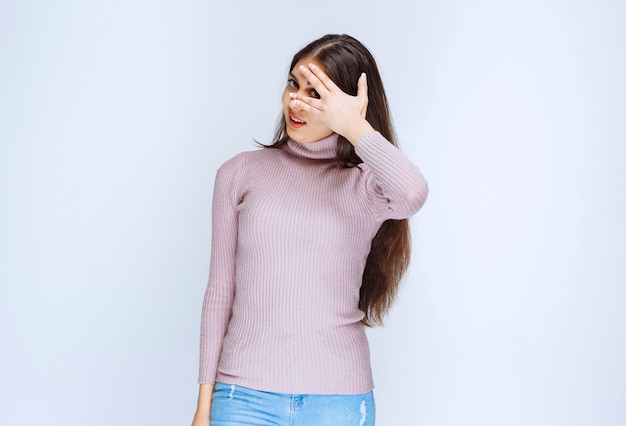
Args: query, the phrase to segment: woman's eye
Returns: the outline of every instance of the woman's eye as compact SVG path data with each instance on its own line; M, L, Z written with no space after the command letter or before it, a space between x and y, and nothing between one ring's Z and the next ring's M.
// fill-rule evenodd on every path
M293 79L288 79L287 83L287 87L290 89L298 90L298 86L297 82Z
M320 99L320 96L318 92L314 89L312 89L310 93L310 96L317 99Z

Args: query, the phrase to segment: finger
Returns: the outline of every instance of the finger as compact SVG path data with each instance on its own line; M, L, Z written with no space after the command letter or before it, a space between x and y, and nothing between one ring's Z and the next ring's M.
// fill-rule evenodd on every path
M331 91L336 89L340 90L338 86L334 82L320 67L312 63L309 66L309 67L314 75Z
M304 111L315 114L317 115L320 111L312 106L298 99L291 99L288 105L291 109L296 110Z
M328 89L314 73L308 68L304 66L300 66L300 70L303 75L311 85L318 93L321 97L329 93Z
M290 110L296 110L300 111L303 109L299 106L298 101L292 98L289 102L288 105Z
M298 100L307 104L318 110L324 110L323 106L324 104L322 100L317 98L305 96L302 96L296 93L290 93L290 98L294 100Z
M318 67L313 64L309 64L309 67L300 66L300 70L302 73L321 96L337 88L337 87L327 75Z

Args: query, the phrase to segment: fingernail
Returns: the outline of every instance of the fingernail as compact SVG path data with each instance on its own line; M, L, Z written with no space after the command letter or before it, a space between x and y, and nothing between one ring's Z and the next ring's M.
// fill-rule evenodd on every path
M361 77L366 79L367 78L365 73L363 72L361 75Z
M300 68L300 70L304 72L305 71L307 71L307 68L304 66L302 65L298 68Z
M290 93L289 95L291 99L295 99L296 98L296 94L294 93Z
M318 68L315 64L311 63L310 65L309 63L309 66L311 69Z

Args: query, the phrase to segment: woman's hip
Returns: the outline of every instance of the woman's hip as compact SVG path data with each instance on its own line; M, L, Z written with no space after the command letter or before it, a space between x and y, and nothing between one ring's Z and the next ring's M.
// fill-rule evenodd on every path
M375 422L375 405L373 392L353 395L299 394L280 393L260 391L230 384L216 383L213 397L211 413L211 426L218 426L362 426L373 426Z

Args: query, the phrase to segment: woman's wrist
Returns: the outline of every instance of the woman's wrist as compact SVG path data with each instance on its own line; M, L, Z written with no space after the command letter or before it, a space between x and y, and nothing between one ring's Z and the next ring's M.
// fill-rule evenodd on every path
M371 132L375 130L367 120L362 119L352 125L343 135L352 145L356 145L361 136L366 133Z
M211 408L212 396L214 388L214 384L200 384L197 405L197 412L203 414L209 414Z

